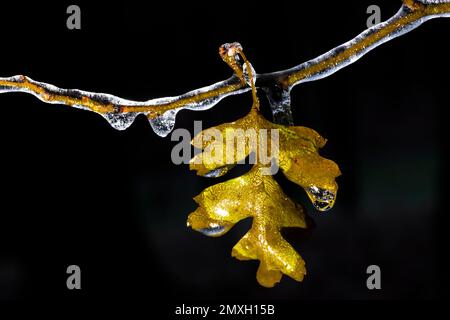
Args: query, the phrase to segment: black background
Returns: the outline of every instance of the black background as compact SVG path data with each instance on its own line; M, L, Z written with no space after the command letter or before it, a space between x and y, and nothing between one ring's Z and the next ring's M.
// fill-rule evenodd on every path
M323 80L303 84L292 89L292 100L295 124L313 128L329 140L321 154L337 162L341 169L338 199L334 209L324 214L314 211L302 189L281 180L286 192L304 205L317 226L311 231L288 232L287 237L307 262L308 275L301 284L286 277L273 289L260 288L255 279L257 262L240 262L230 257L231 248L250 226L251 221L244 221L224 237L211 239L186 228L186 216L197 207L191 198L216 181L196 176L186 165L174 166L169 158L175 142L155 136L145 117L139 117L127 131L115 131L100 115L63 106L44 104L29 94L0 94L2 148L0 242L0 298L10 300L47 300L142 299L157 310L188 301L269 301L319 299L402 299L443 298L447 276L444 265L446 230L447 165L445 132L447 123L450 19L436 19L372 51L356 63ZM126 2L119 4L78 1L82 11L82 31L71 31L66 28L68 2L29 4L8 2L0 4L0 77L22 74L60 87L110 93L125 98L139 100L175 95L228 78L231 72L218 55L219 45L238 40L258 73L284 69L313 58L346 41L365 29L368 5L379 4L383 21L396 13L401 1L363 1L351 2L277 1L266 4L227 2L192 4ZM248 113L251 103L250 93L225 99L215 107L205 112L181 111L175 127L193 129L193 120L202 120L204 128L237 119ZM69 291L66 287L66 268L73 263L82 269L82 290ZM373 263L382 269L382 290L369 291L366 287L366 268Z

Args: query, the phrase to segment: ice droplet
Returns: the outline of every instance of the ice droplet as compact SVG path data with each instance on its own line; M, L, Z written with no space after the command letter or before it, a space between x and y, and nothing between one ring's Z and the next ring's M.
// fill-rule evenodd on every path
M264 88L272 113L273 117L273 121L278 124L287 125L294 125L293 117L291 109L291 104L290 89L283 89L277 86L270 87Z
M246 87L236 91L226 92L222 94L196 102L189 103L180 108L168 110L160 116L149 120L152 127L156 134L162 137L166 137L173 129L175 125L177 113L182 110L187 109L187 110L200 111L206 110L211 108L224 98L228 96L242 93L250 90L251 89ZM232 77L224 81L219 82L210 86L198 89L187 93L181 96L152 100L147 103L151 104L157 104L174 102L178 100L195 96L224 87L234 84L239 83L239 79L233 75Z
M225 233L230 230L231 226L230 224L226 223L223 225L221 225L217 223L212 223L206 228L204 228L197 230L201 233L207 236L216 237L223 235Z
M222 176L226 174L234 165L227 165L229 166L224 166L210 171L205 174L204 177L213 178L221 177Z
M330 210L333 206L336 198L336 196L332 191L315 186L311 186L305 189L311 201L316 209L320 211L326 211Z
M167 111L162 115L148 121L150 122L152 128L156 134L162 137L166 137L173 129L175 125L176 117L177 112L182 109L175 109Z
M139 113L108 113L106 114L101 114L109 123L114 129L120 130L124 130L128 128L132 124Z

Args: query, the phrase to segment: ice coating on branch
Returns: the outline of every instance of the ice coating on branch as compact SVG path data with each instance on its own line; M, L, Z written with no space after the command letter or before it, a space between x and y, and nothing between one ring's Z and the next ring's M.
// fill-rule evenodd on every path
M255 83L257 74L253 66L249 61L248 63L250 66L251 72L253 76L251 80L250 77L250 75L248 71L247 64L243 64L243 73L245 81L247 84L247 85L251 86L252 84L251 82Z
M384 43L411 31L430 19L444 17L450 17L450 13L445 13L426 15L418 19L406 24L400 28L393 28L393 31L382 37L377 41L367 46L363 45L365 39L371 35L384 29L388 26L394 26L407 16L412 11L406 5L402 5L399 11L387 21L380 23L364 31L353 39L339 46L316 58L303 63L295 67L274 73L261 75L262 77L273 76L283 77L295 73L300 73L303 71L309 71L297 78L290 86L290 88L301 83L318 80L329 76L343 68L355 62L368 52ZM313 67L333 60L334 57L339 57L340 54L349 52L348 48L353 48L353 54L350 54L336 63L329 63L327 68L318 68L319 72L315 72ZM419 0L423 3L427 4L450 3L450 0L442 1ZM360 47L360 51L355 49Z
M155 133L162 137L166 137L173 129L175 125L176 117L178 112L184 109L197 111L201 111L206 110L211 108L224 98L228 96L238 94L250 90L250 88L242 88L242 89L223 94L212 98L202 100L201 102L197 102L189 103L184 106L180 108L169 110L164 113L160 116L149 120L152 127ZM229 79L225 81L219 82L213 85L189 92L184 96L193 96L219 88L226 86L237 81L237 78L234 76Z
M109 94L89 92L75 89L61 89L49 84L38 82L23 76L18 76L7 78L0 78L0 93L11 92L25 92L34 95L44 102L52 104L64 104L101 114L115 129L122 130L127 129L138 115L143 114L149 119L152 127L158 135L163 137L167 136L174 127L177 113L182 109L197 110L205 110L211 108L222 99L228 96L245 92L250 90L248 73L239 58L238 51L242 51L242 46L236 43L222 45L220 52L222 59L233 68L235 75L227 80L174 97L168 97L141 102L123 99ZM292 87L300 83L322 79L353 63L371 50L388 41L409 32L428 20L440 17L450 17L450 0L404 0L404 4L395 16L384 22L374 26L366 30L353 39L316 58L286 70L282 71L258 75L254 73L256 80L256 86L264 90L268 96L275 122L288 124L292 123L292 118L289 93Z
M416 0L424 4L433 4L446 3L450 3L450 0Z
M0 78L0 93L15 92L22 92L32 94L42 101L51 104L66 104L80 109L92 111L98 113L109 122L112 127L118 130L125 130L132 124L137 116L141 114L147 116L152 127L156 134L162 137L166 136L173 130L177 113L181 110L185 109L194 110L205 110L211 108L222 99L230 95L239 94L249 90L249 88L244 88L237 90L226 91L210 98L206 98L199 101L188 102L181 107L165 111L161 116L151 117L148 109L154 107L156 111L161 105L161 108L168 104L175 103L180 100L184 99L188 100L193 97L219 89L234 85L240 81L234 76L224 81L218 82L212 85L191 91L183 95L172 97L159 98L141 102L123 99L109 94L101 93L89 92L76 89L62 89L50 84L39 82L23 76L15 76L7 78ZM122 107L135 107L138 111L141 107L144 111L122 112Z
M50 84L45 83L32 80L32 79L20 75L7 78L0 78L0 81L8 82L12 84L16 83L21 84L27 83L29 86L24 86L0 85L0 93L13 92L22 92L31 94L46 103L53 104L67 104L64 97L70 97L74 99L81 99L85 97L104 105L109 105L114 109L114 106L124 105L129 106L139 106L141 103L120 98L109 94L101 93L89 92L76 89L62 89ZM118 130L125 130L132 124L139 112L123 113L119 113L118 110L114 110L115 112L104 113L98 112L100 114L109 122L112 127ZM74 103L70 105L79 109L92 111L97 112L88 107L82 104ZM39 91L31 88L40 88Z

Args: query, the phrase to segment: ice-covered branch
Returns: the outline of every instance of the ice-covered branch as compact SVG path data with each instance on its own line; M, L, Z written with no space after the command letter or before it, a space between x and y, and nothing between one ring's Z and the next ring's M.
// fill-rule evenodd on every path
M128 128L139 114L143 114L148 118L155 133L163 137L167 135L174 128L176 113L182 109L199 110L209 109L226 96L241 93L250 89L235 76L221 82L189 92L180 96L160 98L141 102L123 99L109 94L88 92L75 89L62 89L46 83L36 81L24 76L15 76L8 78L0 78L0 93L11 92L24 92L32 94L47 103L69 105L74 107L99 113L116 129L123 130Z
M250 90L240 66L238 55L234 55L232 50L224 50L222 46L220 52L223 60L230 65L234 72L232 77L224 81L174 97L160 98L142 102L127 100L107 94L89 92L73 89L61 89L49 84L38 82L24 76L16 76L8 78L0 78L0 93L9 92L26 92L34 95L44 102L55 104L63 104L99 113L116 129L123 130L129 127L137 115L144 114L149 120L155 132L161 136L165 136L173 129L177 112L183 109L198 110L205 110L211 108L222 99L230 95L239 94ZM292 124L292 119L290 101L290 91L292 87L300 83L322 79L356 61L369 51L386 42L404 34L416 28L429 19L450 16L450 0L404 0L402 6L395 16L386 21L366 30L353 39L312 60L286 70L256 76L256 85L266 92L276 122L287 124Z
M450 0L405 0L399 11L395 15L385 22L378 24L366 30L351 40L316 58L289 69L272 73L259 75L260 81L271 81L275 78L277 82L284 88L289 90L294 86L300 83L322 79L336 72L354 62L373 49L386 42L411 31L430 19L442 17L450 17Z

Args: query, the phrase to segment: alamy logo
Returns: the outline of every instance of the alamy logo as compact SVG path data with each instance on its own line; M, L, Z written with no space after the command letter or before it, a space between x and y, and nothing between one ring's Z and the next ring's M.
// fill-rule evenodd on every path
M66 285L69 290L77 289L81 289L81 270L79 266L75 265L71 265L67 267L66 273L71 275L67 278Z
M366 273L371 275L367 278L366 284L368 289L371 290L377 289L381 289L381 270L379 266L377 265L371 265L367 267Z
M77 5L71 5L67 8L66 13L71 15L67 18L66 25L69 30L80 30L81 28L81 10L79 6Z
M194 156L201 152L203 156L194 160L194 163L202 162L209 165L213 165L253 164L259 164L267 167L261 169L262 175L273 175L277 173L279 168L277 161L279 153L279 129L261 129L257 130L253 128L230 130L224 133L215 128L211 128L205 131L204 134L198 135L202 130L202 126L201 121L194 121L194 133L196 145L205 145L203 150L194 149ZM185 129L180 128L173 131L171 137L171 141L180 141L173 148L171 154L172 162L177 165L182 164L189 164L192 157L191 146L192 137L189 131ZM248 151L253 149L253 153Z
M369 5L366 11L367 14L371 14L368 18L366 22L367 28L369 28L380 23L381 21L381 10L379 6L377 5Z

